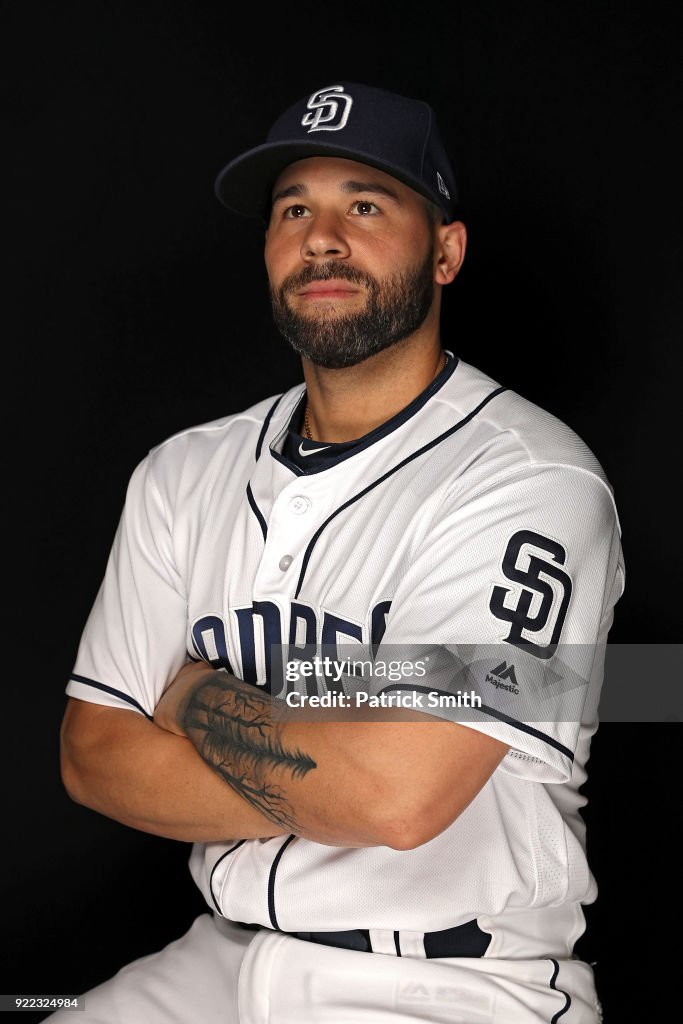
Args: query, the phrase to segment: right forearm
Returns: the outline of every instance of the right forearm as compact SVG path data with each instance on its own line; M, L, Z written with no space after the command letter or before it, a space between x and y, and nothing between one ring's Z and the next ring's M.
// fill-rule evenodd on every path
M190 741L161 729L135 712L108 708L99 716L90 708L77 707L82 702L76 702L69 708L62 731L62 774L67 791L74 800L122 823L150 833L184 841L212 841L232 838L251 839L286 834L286 830L275 825L233 791L201 760ZM89 715L86 729L75 720L80 716Z

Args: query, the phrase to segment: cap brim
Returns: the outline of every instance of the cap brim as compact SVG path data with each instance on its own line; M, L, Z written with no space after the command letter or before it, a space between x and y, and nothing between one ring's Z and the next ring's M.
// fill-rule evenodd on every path
M245 215L269 220L272 191L275 182L280 173L291 163L317 155L349 159L375 167L394 177L438 205L448 219L452 217L452 210L434 194L429 192L421 180L406 174L405 170L390 163L373 159L355 149L318 141L283 141L264 144L249 151L236 158L221 171L215 182L215 191L218 198L227 208Z

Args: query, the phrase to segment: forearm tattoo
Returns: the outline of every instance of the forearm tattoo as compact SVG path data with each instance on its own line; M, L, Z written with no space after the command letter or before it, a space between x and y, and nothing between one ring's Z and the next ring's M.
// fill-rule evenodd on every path
M301 778L317 766L315 761L299 749L286 749L281 738L284 722L272 719L271 697L252 686L220 671L206 677L195 688L181 717L184 729L205 762L211 766L231 788L276 825L291 831L302 831L285 796L284 780Z

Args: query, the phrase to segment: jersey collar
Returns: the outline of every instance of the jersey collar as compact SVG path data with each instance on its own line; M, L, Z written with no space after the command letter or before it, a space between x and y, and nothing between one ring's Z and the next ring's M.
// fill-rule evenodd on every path
M459 359L451 352L445 349L447 360L446 365L420 394L402 410L370 432L358 439L339 443L316 442L302 437L295 428L301 422L306 400L306 389L303 390L284 426L270 443L271 456L289 468L297 475L310 475L330 468L371 446L397 429L413 417L449 380L457 365Z

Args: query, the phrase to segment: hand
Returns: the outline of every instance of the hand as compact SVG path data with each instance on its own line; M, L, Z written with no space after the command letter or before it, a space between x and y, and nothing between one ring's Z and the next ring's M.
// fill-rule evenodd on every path
M191 696L201 677L217 671L204 662L200 661L185 664L163 693L155 709L153 717L154 724L168 731L184 737L187 735L181 723L184 710Z

